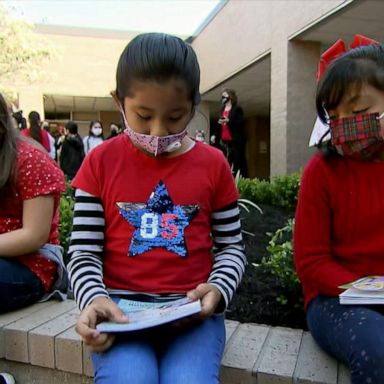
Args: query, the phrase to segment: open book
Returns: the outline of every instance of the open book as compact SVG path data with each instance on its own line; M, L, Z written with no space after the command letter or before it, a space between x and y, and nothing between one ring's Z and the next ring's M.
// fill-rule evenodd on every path
M180 299L169 301L155 303L151 302L145 302L130 300L120 299L118 305L128 318L129 322L127 323L103 322L98 324L96 329L101 332L125 332L138 330L153 327L180 319L201 312L201 305L199 300L193 301L186 297Z
M384 304L384 276L368 276L338 287L346 290L339 295L339 300L340 304Z

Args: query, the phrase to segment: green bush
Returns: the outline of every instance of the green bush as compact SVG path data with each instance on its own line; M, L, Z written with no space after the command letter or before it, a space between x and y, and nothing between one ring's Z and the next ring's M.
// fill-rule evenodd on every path
M241 197L249 200L257 204L267 204L282 207L288 209L295 209L297 201L301 176L301 172L297 172L290 175L278 176L272 177L270 181L255 179L240 178L237 182L238 187Z
M279 229L274 233L268 233L270 240L267 249L270 255L268 258L263 258L261 264L255 267L262 267L271 271L272 274L276 277L278 284L282 289L282 293L277 297L277 301L283 305L290 305L296 308L301 308L303 305L303 298L301 289L301 285L294 267L293 254L293 244L292 237L294 226L294 219L289 219L287 223L284 227Z
M73 216L74 204L74 195L73 190L68 181L66 191L61 195L59 207L60 214L59 227L59 237L60 243L64 250L63 258L65 263L69 262L67 254L70 238L71 233Z

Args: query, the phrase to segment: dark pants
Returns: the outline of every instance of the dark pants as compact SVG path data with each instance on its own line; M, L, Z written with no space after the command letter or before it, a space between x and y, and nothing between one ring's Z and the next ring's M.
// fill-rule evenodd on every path
M338 297L328 297L320 295L311 302L307 314L307 322L312 335L321 348L349 367L351 374L351 384L369 383L374 384L384 384L384 306L340 305Z
M221 147L223 152L232 168L232 171L235 176L239 170L241 177L248 177L248 171L247 162L245 154L246 154L246 149L245 142L225 141L227 142L221 141Z
M38 301L42 297L45 292L42 284L39 278L25 266L13 258L0 258L0 313L8 312L25 307Z

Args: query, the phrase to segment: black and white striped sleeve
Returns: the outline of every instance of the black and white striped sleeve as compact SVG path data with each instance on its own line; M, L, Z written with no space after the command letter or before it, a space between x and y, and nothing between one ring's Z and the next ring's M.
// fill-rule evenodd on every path
M104 210L100 199L77 188L76 193L75 200L73 224L70 244L68 252L70 259L68 266L69 276L75 299L81 311L95 298L100 296L109 297L103 281L103 265L102 260L105 223Z
M208 283L216 286L220 291L224 300L226 308L231 300L237 288L241 281L247 263L245 254L245 250L242 238L239 209L236 201L218 211L212 213L211 221L212 223L212 236L214 244L214 261L213 268L208 280Z

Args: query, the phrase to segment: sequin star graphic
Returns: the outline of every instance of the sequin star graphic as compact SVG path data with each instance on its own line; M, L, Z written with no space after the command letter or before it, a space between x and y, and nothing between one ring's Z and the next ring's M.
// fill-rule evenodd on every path
M174 205L172 200L164 183L160 180L148 200L146 204L128 203L120 202L116 204L120 213L135 229L128 252L129 256L136 256L157 247L162 247L183 257L187 255L187 251L184 236L184 231L198 211L199 205Z

